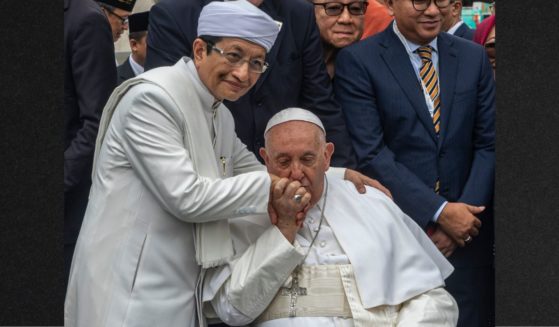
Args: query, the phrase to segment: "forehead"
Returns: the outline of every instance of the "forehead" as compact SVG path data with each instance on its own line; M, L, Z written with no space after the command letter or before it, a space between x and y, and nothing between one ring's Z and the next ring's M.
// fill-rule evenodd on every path
M253 56L265 56L266 52L265 48L259 45L243 39L237 38L227 37L223 37L221 41L216 43L225 50L236 50L241 51L245 53L250 54Z
M308 148L309 151L319 145L320 136L322 132L319 127L312 123L304 121L289 121L277 125L271 128L266 135L272 148L277 151L283 151L288 148Z
M123 10L123 9L118 8L114 8L113 11L116 14L122 17L128 17L131 13L131 12Z

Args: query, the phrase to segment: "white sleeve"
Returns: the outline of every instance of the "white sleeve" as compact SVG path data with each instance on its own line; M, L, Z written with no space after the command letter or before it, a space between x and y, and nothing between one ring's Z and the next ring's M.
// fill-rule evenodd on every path
M258 317L268 306L291 273L304 257L303 250L297 243L293 245L287 241L276 226L270 226L243 254L240 258L230 264L231 274L212 299L211 303L217 315L221 320L230 325L240 325L247 324ZM218 273L213 276L219 279L224 277Z
M174 103L155 86L147 84L143 84L134 87L124 96L120 104L125 108L117 108L115 115L123 129L112 132L121 134L122 146L125 155L137 175L165 209L181 220L196 223L235 217L256 213L266 213L269 196L270 180L269 175L263 171L253 172L225 179L215 179L199 176L194 169L190 154L184 143L184 125L177 114L179 110Z

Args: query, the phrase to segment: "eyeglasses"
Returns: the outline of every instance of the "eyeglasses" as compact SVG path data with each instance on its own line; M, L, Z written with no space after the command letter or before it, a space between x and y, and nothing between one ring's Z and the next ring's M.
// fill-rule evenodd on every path
M208 43L209 46L211 46L211 49L217 52L226 59L229 64L234 67L240 67L246 62L248 63L249 71L256 73L264 73L268 69L269 65L268 63L262 60L252 58L248 59L244 59L241 54L235 51L226 52L212 44Z
M323 7L327 16L337 16L341 15L346 7L351 15L359 16L365 13L369 2L361 1L356 1L346 4L336 2L318 3L314 3L315 6L323 6Z
M437 7L440 8L445 8L449 6L451 2L450 0L412 0L412 2L413 6L416 11L424 11L430 6L433 1Z
M128 24L129 20L129 18L127 17L123 17L117 14L113 11L107 7L105 6L100 6L105 10L110 14L111 14L120 19L122 25L124 25Z

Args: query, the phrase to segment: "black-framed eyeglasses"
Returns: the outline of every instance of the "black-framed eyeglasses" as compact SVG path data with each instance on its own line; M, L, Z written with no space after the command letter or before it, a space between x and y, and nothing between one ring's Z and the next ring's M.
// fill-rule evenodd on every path
M351 15L358 16L363 15L366 11L369 2L363 1L356 1L346 4L336 2L316 3L312 3L316 6L323 6L323 7L327 16L337 16L341 15L346 7Z
M123 25L124 25L128 24L129 20L129 18L127 17L123 17L117 14L113 11L107 7L102 5L100 6L110 14L114 15L115 17L119 18L122 24Z
M437 7L440 8L445 8L449 6L451 2L451 0L411 0L414 8L417 11L424 11L430 6L433 1Z
M269 65L268 63L260 59L253 58L245 59L239 52L235 51L230 51L226 52L223 50L208 42L208 46L213 50L220 54L224 58L225 58L230 65L234 67L240 67L246 62L248 63L249 71L260 74L265 72L268 69Z

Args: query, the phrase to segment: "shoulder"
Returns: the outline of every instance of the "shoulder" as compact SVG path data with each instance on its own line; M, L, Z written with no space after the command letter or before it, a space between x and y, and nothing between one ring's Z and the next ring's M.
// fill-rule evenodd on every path
M299 26L308 25L315 22L314 21L314 11L312 3L306 0L291 0L287 1L283 0L264 0L270 4L285 23L286 21L293 25ZM309 20L309 17L313 18L313 19ZM301 32L300 30L295 32Z
M485 51L482 46L476 43L458 36L446 33L442 33L438 35L438 45L445 47L451 47L456 49L459 56L467 57L475 54L479 55Z
M338 197L342 198L347 199L348 203L355 201L378 201L389 204L391 203L395 206L394 202L387 196L379 190L373 187L366 186L366 193L364 194L359 193L352 182L344 179L334 178L329 178L328 180L329 188L328 192L334 194Z

